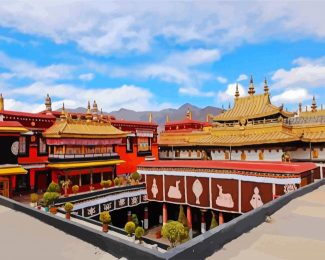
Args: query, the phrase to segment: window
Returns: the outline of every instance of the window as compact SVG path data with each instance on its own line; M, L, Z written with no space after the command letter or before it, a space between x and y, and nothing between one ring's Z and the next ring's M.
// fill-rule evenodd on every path
M133 145L132 138L131 137L127 137L126 142L126 152L133 152Z
M141 152L150 151L151 149L150 150L150 145L149 138L145 137L138 137L138 151Z
M47 147L44 139L40 137L39 138L39 142L38 146L39 150L39 154L46 155L47 153Z
M90 185L90 174L85 174L81 175L81 184L84 185Z
M79 177L81 176L77 175L71 175L73 176L69 176L69 178L71 182L71 186L75 185L79 185Z
M22 155L27 155L27 138L24 136L20 136L19 139L19 154Z
M101 181L101 173L94 173L93 176L93 184L99 184Z
M104 172L103 175L103 180L111 180L112 178L112 173L110 172Z

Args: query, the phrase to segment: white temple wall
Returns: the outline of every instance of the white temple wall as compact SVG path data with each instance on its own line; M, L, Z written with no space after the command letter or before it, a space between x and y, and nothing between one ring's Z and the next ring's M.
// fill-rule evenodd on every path
M298 149L294 151L290 151L289 153L292 159L309 160L310 158L310 151L309 147L307 148L298 148ZM312 159L325 159L325 149L322 148L324 147L316 147L312 149L311 155Z
M219 150L221 151L215 150L217 151L212 151L211 154L211 159L214 160L225 160L225 151L223 150Z
M278 151L274 149L270 150L272 151L266 150L264 150L264 161L282 161L283 150L281 149L278 150Z

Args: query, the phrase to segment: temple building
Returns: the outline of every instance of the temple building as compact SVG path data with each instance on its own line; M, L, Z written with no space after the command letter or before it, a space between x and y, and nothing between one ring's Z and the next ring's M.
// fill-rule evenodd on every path
M202 129L185 132L180 130L176 130L172 132L165 131L161 133L159 141L160 153L160 159L197 159L226 160L261 161L280 161L284 160L299 161L311 161L319 163L325 161L324 138L325 127L324 110L317 110L317 105L314 97L311 110L302 112L301 104L298 113L287 112L282 106L278 107L272 104L270 100L269 87L265 79L264 93L260 94L256 94L252 77L251 79L247 96L240 97L239 92L237 87L235 94L233 107L216 116L213 117L212 127L208 126ZM198 155L193 157L193 153Z

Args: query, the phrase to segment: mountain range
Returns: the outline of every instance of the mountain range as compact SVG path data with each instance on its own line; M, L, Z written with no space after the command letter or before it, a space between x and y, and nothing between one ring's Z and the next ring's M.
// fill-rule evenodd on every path
M202 121L206 121L207 114L217 115L217 114L221 113L222 109L217 107L209 106L202 108L193 105L189 103L185 103L177 109L171 108L164 109L159 111L136 111L128 109L122 108L116 111L107 112L103 112L104 114L108 114L112 115L116 117L116 119L122 120L143 121L149 121L149 114L152 113L153 121L157 123L160 127L164 125L166 121L166 116L168 115L170 121L182 120L186 117L186 113L189 108L192 113L192 119ZM81 107L74 109L65 109L69 112L80 113L86 113L86 109Z

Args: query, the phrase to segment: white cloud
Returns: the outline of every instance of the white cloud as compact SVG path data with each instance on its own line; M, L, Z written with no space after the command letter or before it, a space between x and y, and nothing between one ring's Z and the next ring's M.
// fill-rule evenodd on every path
M45 84L41 82L36 82L25 87L15 88L7 87L4 92L7 96L5 103L9 102L8 106L5 107L9 109L28 111L42 110L45 108L42 104L47 93L49 93L53 102L53 108L57 109L61 107L63 101L66 105L66 107L86 107L88 100L96 100L100 109L101 107L105 111L110 111L118 109L122 107L139 111L154 109L160 108L161 104L157 103L153 95L149 90L133 85L123 85L117 88L97 88L89 89L66 84ZM29 100L26 103L18 100Z
M279 105L282 104L297 104L300 102L306 101L307 100L311 100L312 96L310 95L306 89L302 88L297 88L293 89L290 89L286 90L280 94L272 97L271 100L273 102Z
M218 82L222 84L224 84L228 82L227 78L220 76L218 76L217 79Z
M270 38L292 40L310 37L325 38L325 18L323 14L325 3L321 1L310 2L272 1L230 2L185 2L129 1L126 6L117 2L92 1L91 5L86 1L58 1L24 0L26 1L2 1L0 8L0 26L12 28L23 33L48 37L59 43L74 42L82 49L88 52L100 55L107 55L123 52L145 52L150 50L157 37L163 37L167 40L171 39L180 44L189 43L199 43L209 47L228 50L247 42L253 43L265 41ZM252 16L255 22L252 24Z
M248 78L249 77L245 74L240 74L236 80L236 81L240 82L241 81L247 80Z
M305 58L299 58L293 61L294 67L287 70L282 68L277 70L273 75L272 80L274 81L273 88L281 88L285 87L286 88L301 87L305 88L316 87L324 87L325 77L325 57L313 60Z
M225 91L219 91L217 96L218 96L219 101L223 102L228 101L233 101L234 97L235 99L235 95L236 87L237 83L231 83L230 85L229 83ZM245 96L246 94L244 87L240 84L238 84L238 88L240 96Z
M72 72L75 68L73 66L62 64L54 64L44 67L40 67L31 62L19 59L12 58L8 56L4 53L0 51L0 68L3 68L9 71L8 73L3 73L2 76L3 79L18 78L22 79L26 78L34 80L59 80L72 78Z
M185 95L201 97L211 97L215 95L215 93L210 91L206 92L204 92L197 88L193 87L180 87L179 89L179 93Z
M80 74L79 76L79 79L85 81L92 81L90 80L94 79L94 74L92 73L88 73L84 74Z

